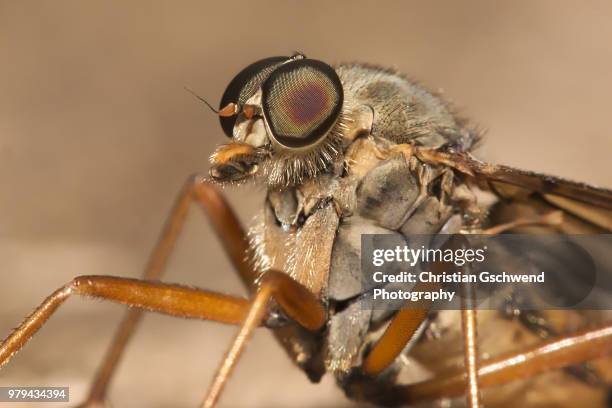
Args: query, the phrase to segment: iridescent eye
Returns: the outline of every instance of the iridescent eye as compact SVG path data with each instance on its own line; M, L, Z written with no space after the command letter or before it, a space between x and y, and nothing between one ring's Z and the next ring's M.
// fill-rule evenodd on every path
M338 76L332 67L320 61L309 59L298 59L286 63L276 68L262 84L262 103L263 113L272 138L283 147L297 149L311 146L322 140L335 123L340 113L343 102L343 92L342 85Z
M235 76L226 89L221 100L219 110L231 103L235 103L241 107L250 97L254 95L261 85L261 84L276 67L291 58L279 56L277 57L272 57L260 60L248 66ZM236 115L229 117L220 117L221 126L225 134L229 137L233 137L233 130L236 120Z

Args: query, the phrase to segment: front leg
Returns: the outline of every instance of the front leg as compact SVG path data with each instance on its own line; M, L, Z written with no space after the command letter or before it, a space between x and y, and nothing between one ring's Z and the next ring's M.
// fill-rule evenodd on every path
M200 289L195 289L182 286L149 281L107 276L82 276L74 279L69 283L53 292L33 313L0 344L0 368L4 365L19 351L69 297L73 295L98 298L124 304L136 308L182 317L210 320L232 324L238 324L242 322L248 310L249 304L247 299L225 295Z
M209 220L221 242L225 251L244 284L252 292L255 286L256 275L254 271L245 259L248 251L248 242L244 230L239 221L221 193L201 176L193 175L188 178L178 195L165 223L156 245L152 252L142 275L142 279L157 280L163 276L169 259L174 249L176 242L182 231L186 218L191 207L194 202L200 205ZM92 383L86 402L80 407L88 407L103 405L113 376L125 349L137 326L142 317L142 311L138 309L132 309L125 315L101 364Z
M202 406L207 407L214 406L254 329L262 324L267 316L269 299L273 298L284 313L307 330L316 331L322 328L326 320L326 311L317 297L305 287L282 272L270 271L261 276L259 289L252 301L246 299L179 285L108 276L79 276L54 292L16 329L0 345L0 367L7 363L32 337L70 296L75 295L97 298L123 304L140 309L181 317L215 321L230 324L243 324L218 371ZM99 405L103 402L92 402Z

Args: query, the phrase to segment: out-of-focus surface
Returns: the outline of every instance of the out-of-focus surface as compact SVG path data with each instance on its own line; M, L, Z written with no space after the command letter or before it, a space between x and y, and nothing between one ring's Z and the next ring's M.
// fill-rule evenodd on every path
M106 1L0 2L0 339L53 290L80 273L138 276L176 191L189 173L208 170L207 158L216 144L225 141L216 117L182 89L186 85L216 103L229 81L238 70L259 58L299 51L330 63L355 60L395 67L435 89L441 88L466 116L488 131L480 156L492 161L611 186L612 133L609 122L612 87L612 2L490 2L485 0L456 2L226 2ZM196 406L236 329L219 325L151 315L147 317L130 347L110 393L115 407L161 407ZM122 307L72 298L0 374L0 385L70 386L74 403L80 400L122 314ZM353 406L327 378L322 385L311 385L303 374L294 368L268 333L257 333L223 397L221 406ZM195 210L165 279L233 293L244 293L202 216ZM263 193L254 188L227 191L242 219L246 221L257 211Z

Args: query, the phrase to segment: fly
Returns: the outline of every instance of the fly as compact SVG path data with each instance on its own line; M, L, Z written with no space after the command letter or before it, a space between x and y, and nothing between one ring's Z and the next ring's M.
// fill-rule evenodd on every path
M476 312L467 298L465 310L432 312L429 306L381 313L362 307L369 293L363 291L359 277L360 239L361 234L394 234L399 237L415 234L497 234L509 231L603 233L612 231L612 191L550 176L482 162L471 154L481 135L438 96L392 70L365 64L331 65L299 54L262 59L243 69L229 84L216 111L228 141L212 153L210 175L189 177L177 199L141 279L106 276L79 276L56 291L0 344L0 367L12 358L70 295L95 297L131 306L98 372L84 406L103 405L113 372L143 310L238 325L239 331L223 359L201 406L215 406L254 329L262 325L272 330L287 353L313 382L329 373L350 398L382 405L407 405L437 402L481 407L483 399L493 405L511 401L527 405L526 395L535 389L546 401L548 388L560 387L550 380L525 382L525 378L564 368L563 388L590 386L594 402L606 400L605 368L587 363L612 351L612 328L601 313L588 318L596 327L581 327L566 335L556 322L588 319L579 312L533 312L522 310L519 301L510 298L503 311ZM251 297L247 298L159 282L190 206L195 202L203 208ZM215 184L257 183L268 190L261 214L248 231L242 227ZM494 198L483 203L479 197L484 193Z

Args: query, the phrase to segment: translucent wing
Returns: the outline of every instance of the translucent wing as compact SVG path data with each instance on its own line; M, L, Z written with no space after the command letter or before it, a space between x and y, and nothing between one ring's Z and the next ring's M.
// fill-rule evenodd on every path
M566 216L560 230L569 233L589 233L608 232L612 231L612 190L598 187L553 176L514 168L507 166L484 163L465 153L443 153L442 157L447 163L461 171L474 177L480 186L489 190L500 198L499 204L495 206L491 214L491 221L495 223L506 222L519 216L541 213L555 209L562 210Z

